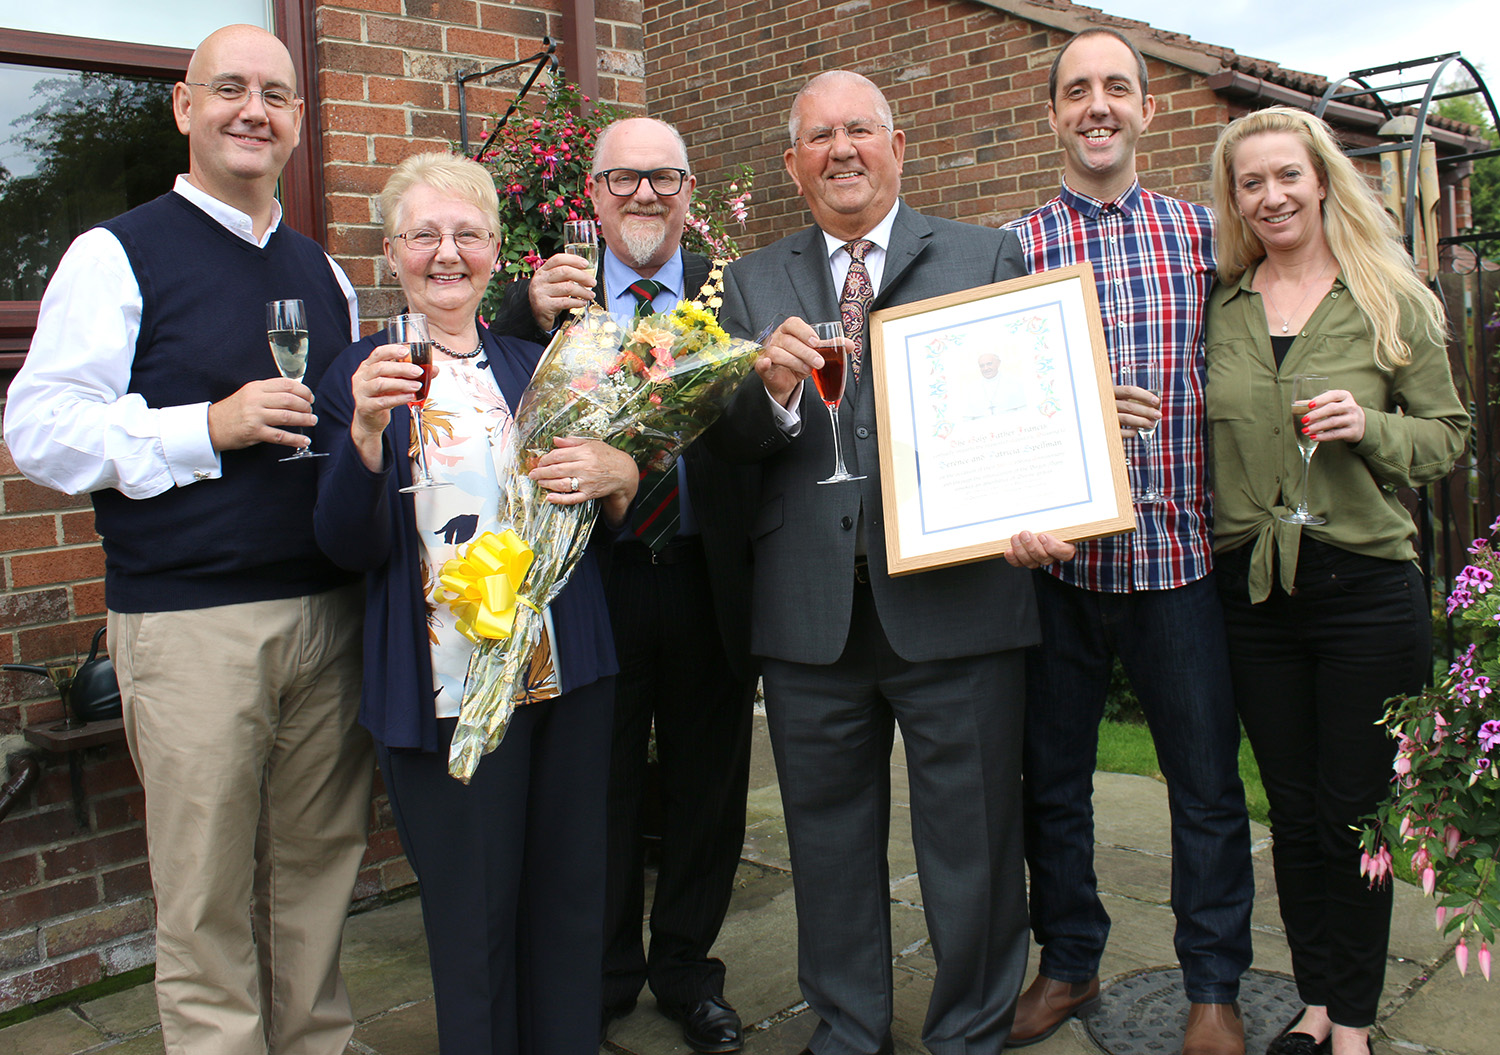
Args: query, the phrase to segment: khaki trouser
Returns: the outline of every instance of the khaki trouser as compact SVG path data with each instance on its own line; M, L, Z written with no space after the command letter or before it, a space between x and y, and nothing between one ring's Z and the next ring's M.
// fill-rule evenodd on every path
M109 614L109 644L122 691L127 739L145 791L148 852L157 908L156 988L165 1050L173 1055L341 1055L352 1032L352 1011L338 968L342 928L365 843L373 765L369 737L355 722L359 702L361 604L358 586L312 596L175 612Z

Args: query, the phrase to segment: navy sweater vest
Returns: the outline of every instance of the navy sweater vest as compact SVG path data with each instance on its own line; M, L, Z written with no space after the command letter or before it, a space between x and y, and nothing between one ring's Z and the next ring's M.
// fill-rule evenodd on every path
M305 384L313 390L332 359L349 343L349 307L319 245L282 225L262 249L241 239L178 194L170 193L102 224L119 239L140 286L144 309L128 387L154 408L221 401L250 381L278 376L266 337L265 304L272 299L303 299L308 317L311 350ZM93 492L95 520L106 557L105 598L109 609L125 612L171 611L308 595L351 581L318 550L312 528L318 462L280 462L292 449L278 445L259 444L221 453L222 477L173 488L147 499L131 499L112 489Z

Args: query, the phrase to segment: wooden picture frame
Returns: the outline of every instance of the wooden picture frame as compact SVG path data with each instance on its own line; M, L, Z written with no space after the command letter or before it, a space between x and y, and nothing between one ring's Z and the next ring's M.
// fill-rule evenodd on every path
M1001 556L1015 533L1027 529L1074 542L1135 530L1133 507L1092 267L1085 263L872 312L870 329L888 565L892 576Z

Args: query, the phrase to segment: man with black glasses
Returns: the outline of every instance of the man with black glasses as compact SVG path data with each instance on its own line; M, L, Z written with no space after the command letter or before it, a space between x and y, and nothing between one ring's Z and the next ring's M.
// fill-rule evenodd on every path
M157 911L156 985L164 1048L173 1055L341 1055L353 1031L352 1011L338 968L342 928L363 850L373 764L368 736L355 724L360 682L360 588L318 551L312 527L317 461L282 464L281 457L308 445L314 387L324 368L357 334L357 304L346 277L315 242L282 226L275 184L299 139L303 113L290 54L272 34L243 24L218 30L201 44L173 93L174 120L189 142L189 170L166 195L82 234L63 257L42 301L36 335L6 406L5 437L20 470L40 484L70 493L90 492L104 549L110 650L119 677L129 746L144 789L149 858ZM278 377L266 337L266 303L291 298L305 302L311 351L304 383Z
M694 443L666 474L645 474L631 520L613 547L606 584L621 671L616 680L616 709L610 790L602 1024L630 1013L648 982L662 1013L683 1025L684 1040L698 1052L734 1052L743 1043L740 1019L723 997L725 965L709 955L725 915L743 842L755 668L749 654L749 499L755 470L727 465ZM626 326L636 314L668 311L681 300L695 298L709 274L709 261L680 247L694 185L684 143L674 128L654 119L634 118L615 122L599 133L588 191L603 235L598 280L582 258L560 253L544 263L533 278L510 287L498 332L542 338L565 313L595 300ZM661 845L648 955L641 938L644 901L642 822L649 736L654 722L660 777Z

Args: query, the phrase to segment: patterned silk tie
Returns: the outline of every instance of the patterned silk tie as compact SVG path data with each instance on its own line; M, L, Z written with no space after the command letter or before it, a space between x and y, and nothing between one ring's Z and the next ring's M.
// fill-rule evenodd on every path
M842 321L845 334L854 344L852 370L855 381L859 381L861 369L863 334L870 305L874 298L874 291L864 263L864 256L875 244L866 238L848 242L843 248L852 258L842 293L840 305Z
M652 312L652 301L655 295L667 287L663 284L647 279L640 279L628 286L628 292L635 296L638 302L634 315L638 319Z
M666 472L648 472L642 478L631 524L632 535L656 552L660 552L675 536L678 530L680 513L677 469L675 465ZM634 317L639 318L652 312L652 298L666 286L651 280L640 279L630 285L627 290L639 300Z

